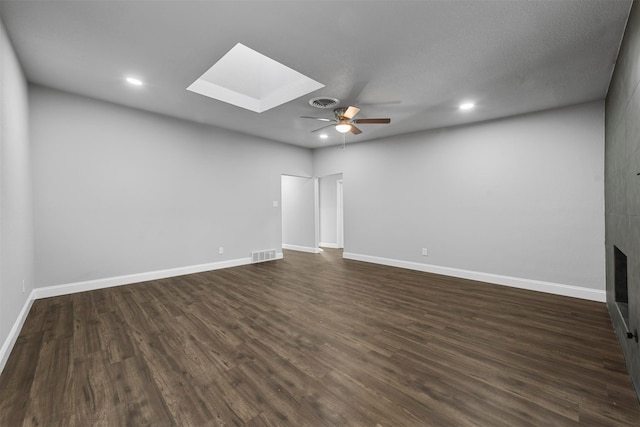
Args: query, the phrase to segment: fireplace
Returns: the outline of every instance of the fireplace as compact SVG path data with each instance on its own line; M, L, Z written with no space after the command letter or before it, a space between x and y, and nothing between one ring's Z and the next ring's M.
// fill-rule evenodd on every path
M629 326L628 293L627 268L627 257L618 247L614 246L614 282L615 300L625 322L627 327Z

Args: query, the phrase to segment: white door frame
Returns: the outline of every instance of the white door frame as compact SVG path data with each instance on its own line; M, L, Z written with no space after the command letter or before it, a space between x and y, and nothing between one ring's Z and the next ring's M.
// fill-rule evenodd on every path
M337 218L336 222L337 236L337 244L338 248L344 248L344 222L343 191L343 179L339 179L336 184L337 188L336 195L337 193Z

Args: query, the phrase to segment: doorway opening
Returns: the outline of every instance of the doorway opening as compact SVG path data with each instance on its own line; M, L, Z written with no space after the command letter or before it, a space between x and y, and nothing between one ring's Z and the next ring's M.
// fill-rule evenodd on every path
M318 211L319 223L319 246L326 248L340 249L344 248L344 226L343 187L343 175L340 173L319 178L319 207Z
M281 175L281 202L282 224L282 248L292 250L314 253L319 253L317 235L316 204L317 194L317 180L311 177L304 177L288 175Z
M344 212L343 207L343 180L339 179L337 182L337 195L336 199L337 207L337 240L338 248L344 249L344 229L343 216Z

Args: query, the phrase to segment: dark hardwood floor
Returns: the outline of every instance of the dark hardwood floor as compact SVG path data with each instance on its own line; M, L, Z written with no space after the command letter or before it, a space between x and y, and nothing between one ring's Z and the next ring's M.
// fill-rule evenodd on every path
M94 291L35 301L0 380L0 426L303 426L613 426L640 426L640 409L604 304L346 260L337 249L316 255L287 251L283 260Z

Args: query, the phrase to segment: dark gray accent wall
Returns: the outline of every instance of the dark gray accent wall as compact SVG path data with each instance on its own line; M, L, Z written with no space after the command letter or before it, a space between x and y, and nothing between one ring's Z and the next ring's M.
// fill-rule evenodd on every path
M634 0L606 101L605 126L605 195L606 229L606 272L607 303L636 391L640 395L640 345L634 337L628 339L627 332L633 333L640 328L640 91L640 4ZM616 247L627 256L628 324L625 320L624 306L620 307L616 302L615 283L616 271L614 257Z

